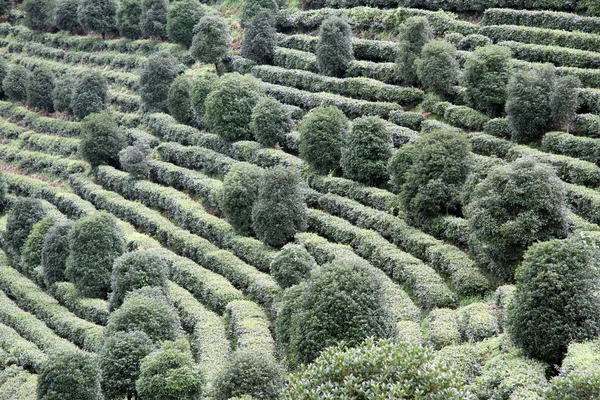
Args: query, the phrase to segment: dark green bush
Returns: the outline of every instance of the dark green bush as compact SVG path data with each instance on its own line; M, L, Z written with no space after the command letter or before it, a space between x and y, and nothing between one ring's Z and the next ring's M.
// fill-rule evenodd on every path
M486 265L495 275L508 282L513 281L515 268L520 261L525 250L536 241L542 241L560 237L566 233L566 223L565 184L557 177L553 168L545 164L541 164L530 158L522 158L512 163L491 168L485 179L476 186L470 197L470 202L465 209L465 215L469 220L470 235L469 246L481 264Z
M165 39L167 35L166 27L167 23L167 16L168 0L141 0L141 5L140 28L142 36L145 37L159 39Z
M54 25L54 14L56 5L54 0L23 0L22 9L24 13L24 25L31 29L38 31L45 31Z
M101 33L104 40L106 34L115 27L116 19L116 8L117 6L114 0L81 0L77 11L79 23L86 29L95 32Z
M304 246L293 244L286 244L273 260L270 266L270 273L282 288L286 288L298 284L302 281L307 279L311 271L317 267L316 262Z
M44 109L52 113L53 109L53 99L52 95L55 85L53 72L44 66L36 67L33 72L29 77L27 87L27 95L28 101L31 107Z
M153 349L153 343L144 332L138 331L130 332L115 332L105 337L102 349L99 355L99 362L101 369L101 386L106 400L120 400L125 397L130 398L134 396L138 397L135 384L140 374L140 366L142 359L151 353Z
M348 119L343 112L334 106L329 106L312 109L305 117L299 130L300 136L299 152L301 157L317 172L321 174L327 174L331 171L340 171L340 161L342 152L348 131L349 123Z
M197 123L203 126L203 119L205 111L205 100L212 90L213 85L217 79L217 75L207 72L202 72L204 73L198 74L191 87L190 92L190 101L192 110Z
M384 121L377 117L362 117L354 120L351 129L346 146L342 152L341 163L345 177L372 185L378 185L387 181L387 165L392 153L392 143L390 133L386 127Z
M562 129L566 130L568 133L572 126L577 114L577 110L580 104L579 91L581 84L580 80L576 77L567 75L568 76L559 76L555 78L554 87L551 98L552 120L555 123Z
M354 59L352 40L352 30L346 21L336 16L333 16L323 21L319 30L319 39L316 46L316 55L317 67L320 73L326 75L340 77L344 75L350 64Z
M82 119L93 113L98 113L104 110L108 105L108 84L105 78L99 72L86 72L84 76L78 78L74 87L71 104L74 116L78 119Z
M96 297L105 298L110 287L111 273L114 260L124 252L124 240L123 235L114 218L109 214L103 212L82 218L76 221L69 233L69 254L66 264L65 276L73 283L81 295L87 297Z
M7 214L6 231L4 238L4 250L15 266L20 259L22 248L26 241L34 225L45 217L46 213L40 200L32 198L26 198L20 197L15 200Z
M32 226L30 234L29 234L25 243L22 248L21 261L20 265L21 271L29 276L33 276L34 270L41 265L41 255L44 243L44 238L48 232L56 222L55 218L51 216L47 216Z
M251 140L253 137L250 127L252 110L258 102L261 96L261 92L260 85L256 78L246 75L243 76L237 73L232 73L224 76L214 83L212 92L206 98L204 105L205 109L204 120L212 132L230 141L247 140Z
M553 240L548 242L534 243L526 252L522 263L515 272L517 288L508 310L508 331L514 341L527 355L552 364L560 364L570 342L594 339L600 334L600 299L596 294L600 289L599 251L594 243L583 235L565 240Z
M300 186L300 175L295 169L286 169L282 167L276 167L265 172L260 180L258 197L252 209L252 226L258 239L271 246L280 247L287 243L299 231L305 230L307 225L307 208L305 203L303 190Z
M431 41L424 45L421 52L420 59L416 61L416 69L417 75L424 88L432 91L438 95L448 97L453 94L459 73L458 63L456 57L456 50L454 46L442 40Z
M75 83L75 79L72 75L68 73L57 79L52 93L53 102L53 106L56 111L65 112L69 112L71 108L72 101Z
M164 258L155 252L146 250L142 250L126 253L114 261L111 278L111 292L109 300L109 310L112 311L120 307L127 293L133 290L148 286L157 287L162 289L166 295L168 295L167 278L167 273L169 267Z
M136 145L127 147L119 152L119 162L122 169L136 178L144 178L148 176L150 171L150 168L146 157L150 151L150 147L139 144Z
M253 133L254 139L263 145L269 147L284 143L287 135L292 131L293 123L289 111L279 102L271 97L265 97L258 101L252 110L250 127Z
M121 131L117 123L109 113L105 112L104 113L88 115L82 122L82 132L79 147L79 152L83 158L90 163L93 167L104 164L118 166L119 162L119 152L126 146L127 140Z
M491 39L486 36L478 34L471 34L466 36L459 41L456 46L459 50L468 51L473 51L477 48L482 47L493 44Z
M237 396L249 395L257 399L268 400L280 400L285 377L283 368L279 364L272 356L249 351L239 351L234 354L217 380L215 384L215 396L216 400L227 400Z
M3 96L5 93L3 86L3 82L9 70L9 66L5 58L6 57L0 57L0 86L2 86L2 88L0 88L0 92Z
M426 43L433 39L433 34L431 28L427 19L423 17L410 17L401 25L398 37L398 48L396 61L399 77L406 86L414 86L418 84L417 67L417 61L421 55L422 49Z
M166 112L168 109L168 95L169 89L172 83L178 75L179 71L179 67L175 58L169 52L160 52L149 57L141 72L140 81L140 94L145 107L149 112Z
M268 11L275 15L277 14L279 7L276 0L244 0L242 3L241 13L240 16L240 21L243 27L247 28L248 23L258 14L263 11Z
M6 180L2 172L0 172L0 213L4 213L7 203L7 187Z
M231 38L227 22L222 18L218 16L209 15L203 17L200 21L194 28L193 32L194 34L190 50L191 56L203 63L211 64L215 64L215 68L218 75L222 75L224 71L223 65L223 61L228 55L231 44Z
M16 64L10 66L2 82L2 87L4 92L8 98L14 101L23 101L27 99L27 92L28 72L23 66Z
M255 165L246 163L239 163L232 167L223 180L223 184L220 201L220 206L227 219L238 233L245 235L252 235L252 208L258 196L260 180L263 174L263 170L259 167Z
M77 14L77 9L79 5L79 0L59 0L56 11L56 19L55 23L57 28L62 31L66 31L73 32L82 29L78 19Z
M140 22L142 11L141 4L141 0L124 0L120 2L116 15L116 26L121 36L130 39L139 39L141 36Z
M102 396L100 384L100 370L98 364L96 355L81 351L68 348L63 348L52 352L44 363L37 382L37 400L58 400L62 399L79 400L102 400Z
M191 46L193 37L193 29L205 15L213 13L212 9L196 0L183 0L174 2L169 6L166 27L169 40L173 42L178 43L188 48Z
M167 100L169 113L179 122L183 124L189 124L193 118L193 112L190 101L190 92L191 86L188 78L184 75L179 75L171 84L170 88L169 88Z
M561 372L559 376L551 380L551 386L547 394L549 400L594 400L600 398L600 370L597 368L600 363L600 338L596 340L584 343L577 343L573 342L569 345L567 354L561 366Z
M44 281L48 287L57 282L66 281L65 275L66 263L69 253L69 246L68 235L73 226L72 221L66 220L53 225L46 235L44 239L41 255L41 263L44 277Z
M4 16L5 15L10 11L13 5L13 1L11 0L3 0L1 1L0 2L0 15Z
M276 44L276 30L274 26L274 18L270 11L263 10L250 20L245 33L241 49L241 56L251 60L259 64L272 64L275 52Z

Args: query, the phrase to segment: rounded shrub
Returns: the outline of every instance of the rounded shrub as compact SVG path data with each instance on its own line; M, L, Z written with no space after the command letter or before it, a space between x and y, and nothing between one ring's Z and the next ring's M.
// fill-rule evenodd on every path
M140 28L142 36L157 39L163 39L167 37L166 27L167 21L167 16L168 0L141 0L141 5Z
M61 399L84 400L100 400L103 398L100 385L100 370L98 365L97 356L93 354L68 348L60 348L52 352L42 366L37 382L37 400L57 400Z
M2 95L6 94L4 90L3 86L3 82L9 70L9 66L5 58L6 57L0 57L0 87L1 85L0 92Z
M175 308L173 307L161 288L147 286L133 291L127 294L121 307L111 313L105 331L105 335L111 335L115 332L126 332L141 331L147 334L154 344L169 340L176 340L181 334L181 329L179 317Z
M286 244L273 260L270 266L270 273L282 288L287 288L297 284L307 279L311 271L317 267L316 262L304 246L293 244Z
M546 393L548 400L563 400L567 399L586 400L594 400L600 398L600 371L598 368L600 361L600 338L593 341L582 343L578 343L572 342L569 346L567 354L561 366L561 372L559 376L554 378L550 381L551 385L547 393Z
M106 298L110 285L111 273L114 260L124 252L124 237L114 218L109 214L102 212L78 219L75 223L69 233L69 254L66 264L65 276L74 284L81 296Z
M7 205L7 188L6 179L3 173L0 170L0 213L4 212Z
M135 384L140 374L140 365L143 358L150 354L153 350L153 345L151 340L144 332L138 331L130 332L115 332L105 337L103 345L99 355L99 362L101 369L101 386L106 400L119 400L126 397L129 398L138 397Z
M243 27L247 28L247 26L254 17L263 11L268 11L274 15L278 12L279 8L276 0L244 0L242 3L241 15L240 16L240 21Z
M68 239L69 233L73 226L73 221L65 220L57 223L51 227L44 238L41 254L41 262L45 284L49 287L56 282L66 281L65 275L66 263L69 253L69 243Z
M477 34L471 34L464 37L458 42L456 46L459 50L468 51L473 51L477 48L482 47L493 44L492 40L488 37L483 35Z
M387 165L392 153L392 143L391 136L385 125L384 121L377 117L362 117L354 120L348 138L346 145L342 152L341 163L345 177L372 185L377 185L387 181Z
M389 306L389 300L386 296L380 279L372 272L367 264L359 260L347 258L338 258L330 263L315 269L305 284L287 289L292 291L293 296L285 296L279 307L287 317L276 320L276 335L292 366L314 361L322 350L343 341L351 347L359 344L368 337L381 338L394 338L396 333L396 319Z
M38 66L29 77L27 87L27 95L28 101L31 107L43 109L52 112L53 110L53 99L52 95L54 88L54 75L51 70L44 66Z
M398 45L396 63L399 77L406 86L414 86L418 84L417 66L417 62L426 43L433 39L433 32L426 18L424 17L410 17L401 25L398 37Z
M24 13L24 24L30 29L38 31L45 31L52 27L54 23L54 14L56 5L54 0L23 0L22 9Z
M212 132L230 141L249 140L253 138L250 126L252 113L252 110L258 102L262 94L259 83L256 78L246 75L241 75L237 73L232 73L224 76L214 83L212 92L206 98L204 105L205 109L204 120Z
M40 200L31 198L18 197L12 205L7 214L6 227L4 238L4 249L15 266L20 259L22 248L26 241L31 231L32 227L46 216L46 212Z
M104 110L108 104L108 84L105 78L99 72L86 72L82 77L77 78L73 91L71 106L74 116L78 119L82 119L93 113L98 113Z
M416 69L417 75L424 88L442 96L448 97L454 93L454 87L457 83L459 72L459 68L456 56L456 48L452 45L442 40L436 40L426 43L423 47L421 53L420 58L416 63Z
M46 216L32 227L30 234L29 234L25 243L22 248L21 261L20 265L22 272L31 277L34 273L34 270L41 266L41 255L45 237L48 232L56 222L55 218L51 216Z
M141 72L140 79L140 94L146 109L151 112L166 112L168 109L168 95L169 89L172 83L179 74L179 67L175 58L169 52L160 52L149 57Z
M340 77L344 75L351 62L354 61L354 55L352 41L352 32L348 23L340 17L332 16L323 21L319 30L319 38L316 47L316 53L317 67L321 74L332 76Z
M212 90L213 85L217 79L217 76L212 73L204 72L198 75L191 86L190 93L190 102L196 122L202 125L205 112L205 100Z
M276 167L265 171L260 181L258 197L252 209L252 226L258 239L271 246L280 247L287 243L299 231L305 230L307 226L307 208L304 198L303 190L300 185L300 175L295 169L286 169L282 167Z
M56 83L52 92L53 108L57 111L64 112L66 113L71 111L71 107L75 83L75 79L72 75L67 73L61 77L56 80Z
M166 400L199 399L203 393L204 378L199 366L194 361L188 341L184 338L174 342L165 342L158 351L150 354L142 360L140 368L140 375L135 384L140 398L151 400Z
M512 339L527 355L552 364L560 364L571 340L579 342L594 339L600 334L600 299L597 294L600 290L600 275L599 252L595 244L583 234L564 240L554 240L546 242L534 243L526 252L522 263L515 272L517 287L508 310L508 331Z
M10 100L17 101L25 101L27 98L27 92L28 72L23 66L16 64L10 66L2 82L3 91Z
M116 26L121 36L130 39L139 39L141 36L140 22L142 11L141 4L141 0L124 0L120 2L116 15Z
M105 112L104 113L87 115L82 123L82 132L79 147L79 152L83 158L87 161L94 167L104 164L118 166L119 160L119 153L125 146L127 141L113 117L109 113Z
M188 78L184 75L179 75L171 84L170 88L169 88L167 100L169 113L179 122L183 124L188 124L192 121L193 115L190 100L190 93L191 85Z
M241 56L251 60L259 64L271 64L275 53L276 43L276 30L274 26L274 18L270 11L263 10L250 20L246 29L241 49Z
M485 179L476 186L464 211L469 221L469 247L480 263L488 266L491 272L505 281L513 281L515 268L520 261L525 250L534 242L558 238L566 234L567 225L566 221L565 184L559 179L551 166L539 163L530 158L522 158L512 163L492 168Z
M80 0L77 12L79 22L85 29L102 34L102 38L104 39L106 34L115 27L116 19L116 10L117 6L115 0Z
M227 23L223 18L213 15L209 15L203 17L194 28L192 42L190 49L191 56L200 62L215 65L216 72L220 75L224 72L223 61L228 55L231 44L231 37Z
M111 280L111 292L109 302L109 310L114 310L120 307L127 293L133 290L148 286L161 288L165 294L168 295L167 279L168 265L164 258L155 252L146 250L142 250L127 253L116 259L113 265Z
M283 389L285 376L283 368L279 364L272 356L249 351L237 351L233 355L224 370L218 378L215 384L215 396L216 400L227 400L233 397L248 395L256 399L273 400L277 400L281 398L281 393Z
M144 178L148 176L150 171L150 168L146 157L150 149L146 146L138 145L129 146L119 152L119 162L122 169L130 174L135 178Z
M77 15L77 9L79 5L79 0L60 0L57 5L56 12L56 19L55 24L57 28L62 31L74 32L82 28L81 27Z
M576 117L577 110L580 104L579 91L581 84L580 80L573 76L559 76L555 78L554 87L551 98L552 121L557 124L559 128L568 132L570 129Z
M0 15L4 16L5 15L10 11L13 5L13 1L11 0L3 0L1 1L0 2Z
M220 207L227 219L238 233L245 235L251 235L253 231L252 228L252 208L258 196L260 181L264 171L259 167L253 164L242 162L232 167L223 180L222 190L220 194Z
M212 14L212 9L196 0L183 0L173 2L169 7L167 17L167 23L166 27L169 41L181 44L187 48L191 47L193 36L193 29L205 15Z
M279 143L283 143L287 134L290 133L293 126L293 122L289 112L280 102L270 97L264 97L258 101L252 110L250 127L256 140L263 145L268 147L272 147Z
M310 111L303 120L299 130L300 136L299 151L300 157L304 159L317 173L323 174L327 174L331 171L339 171L342 151L347 135L349 127L349 123L348 119L343 112L334 106L316 108Z

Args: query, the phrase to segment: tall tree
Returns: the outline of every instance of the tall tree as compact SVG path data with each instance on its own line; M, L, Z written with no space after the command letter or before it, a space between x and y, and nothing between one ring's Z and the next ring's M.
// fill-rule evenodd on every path
M104 40L106 34L115 27L116 11L116 3L112 0L81 0L77 11L80 24L86 29L95 32L101 33Z
M398 40L398 48L396 62L399 76L403 83L408 86L413 86L418 84L417 67L417 61L421 54L424 45L434 37L430 26L426 18L422 17L410 17L401 25Z
M323 21L319 30L319 38L316 47L316 53L317 67L322 74L339 77L343 76L350 64L354 59L351 28L346 21L336 16L333 16Z
M223 61L228 55L231 44L231 38L228 26L225 20L218 16L213 16L209 15L202 18L198 24L194 28L194 34L190 51L191 55L196 59L204 63L214 64L218 75L222 75L224 71Z

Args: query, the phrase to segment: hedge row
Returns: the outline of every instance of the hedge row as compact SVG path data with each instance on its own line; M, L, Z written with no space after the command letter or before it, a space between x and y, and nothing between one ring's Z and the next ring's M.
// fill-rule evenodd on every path
M309 209L309 228L314 231L336 242L350 245L362 257L368 260L376 267L384 271L395 280L405 283L409 287L417 302L423 309L431 309L437 307L456 307L457 300L456 296L448 287L440 276L431 268L418 259L400 250L374 231L356 227L347 221L314 209Z
M551 63L558 66L595 69L600 66L600 53L554 46L531 44L527 44L511 41L498 42L498 46L504 46L510 48L514 57L521 60L539 63Z
M230 250L234 254L260 270L268 272L271 263L276 253L261 242L253 238L238 235L227 221L209 214L200 203L193 200L187 195L173 188L159 185L148 181L133 180L129 174L107 166L102 166L97 169L96 177L99 183L106 188L119 194L130 200L139 201L148 207L163 210L182 228L207 239L222 248Z
M459 249L445 243L406 224L401 218L395 217L385 212L366 207L352 200L333 194L326 194L319 199L318 206L331 214L345 219L361 228L374 230L403 250L410 254L427 262L441 274L448 275L457 293L464 295L484 294L489 288L489 283L486 278L467 255Z
M68 137L78 137L81 133L81 123L58 119L42 116L26 108L7 101L0 101L0 116L16 124L22 125L39 133L44 133ZM19 130L20 128L13 127L12 129Z
M34 151L41 151L55 155L59 155L65 157L69 157L77 153L80 140L75 138L66 138L58 136L35 133L34 131L29 131L22 134L19 139L23 142L27 149Z
M225 175L237 162L237 161L213 150L207 148L196 146L186 146L173 142L163 142L156 148L162 160L186 168L201 170L210 174Z
M386 84L379 81L367 78L348 78L342 79L320 75L309 71L288 69L274 66L256 66L250 71L253 75L262 80L269 83L291 87L312 92L328 92L367 101L378 102L387 102L398 103L405 106L413 106L421 102L424 98L424 91L411 87L402 87Z
M98 325L106 325L108 317L108 309L107 302L104 300L96 298L84 298L79 295L74 285L69 282L56 282L50 289L50 291L55 298L77 316Z
M597 224L600 224L600 192L577 185L567 184L566 197L569 204L573 211L590 222Z
M577 136L564 132L550 132L545 134L542 140L542 150L551 153L559 154L568 156L591 162L596 164L600 164L600 139Z
M17 332L12 328L4 324L0 323L0 348L9 358L11 363L15 363L19 366L39 372L41 366L47 359L46 355L33 343L25 339Z
M126 88L120 88L123 90L115 90L111 88L109 91L109 95L108 97L109 103L118 106L120 111L127 113L137 112L137 111L141 110L143 104L140 95L130 93Z
M596 69L571 67L559 67L556 68L556 75L561 76L572 76L576 77L581 81L582 87L591 88L600 88L600 70ZM514 59L511 62L513 68L522 69L530 69L538 66L542 63L537 63Z
M280 150L272 148L266 148L254 141L240 141L232 144L231 157L239 161L244 161L255 164L264 168L268 168L279 165L288 168L295 168L299 170L306 166L305 162L300 158Z
M447 346L459 344L461 341L461 337L456 310L445 308L439 308L431 311L428 316L427 320L428 324L428 341L434 348L439 349Z
M161 142L158 138L151 134L141 129L136 128L124 129L124 133L128 141L128 145L133 145L137 143L142 143L147 144L150 148L154 148L158 146Z
M127 200L115 193L107 191L81 175L73 175L70 180L70 184L74 191L83 198L92 202L97 208L107 210L122 219L134 225L139 229L155 237L162 244L176 253L192 260L227 278L233 285L244 289L252 298L268 306L272 303L274 295L278 293L280 289L276 282L268 275L261 272L245 263L229 252L219 249L207 240L192 234L178 227L159 213L140 204Z
M6 162L15 163L21 168L47 172L59 175L65 177L75 173L86 172L89 168L89 164L79 160L74 160L66 159L60 156L54 156L39 152L24 150L14 146L4 145L0 147L0 157Z
M225 316L228 321L232 339L232 348L236 351L248 351L265 355L275 356L275 343L270 331L270 322L264 310L257 304L253 302L245 300L237 300L229 303L226 308Z
M295 235L295 241L304 246L315 259L319 265L325 264L339 258L345 258L356 259L370 267L371 272L379 278L382 284L391 307L395 314L399 322L410 322L415 324L421 321L421 311L413 302L408 295L399 285L395 283L381 270L373 267L369 262L356 254L350 246L330 242L326 239L316 234L312 233L302 232Z
M392 139L392 143L395 148L398 148L407 143L415 141L419 136L419 132L412 130L412 129L400 126L390 123L386 123L386 129L390 132Z
M575 116L574 125L574 133L578 135L587 136L596 138L600 138L600 116L595 114L579 114Z
M480 130L484 129L484 125L489 121L489 117L482 113L466 106L457 106L447 102L440 102L434 104L431 108L427 110L445 119L450 124L466 130Z
M590 17L569 13L550 11L531 11L508 9L494 8L490 8L484 11L483 16L480 23L484 25L521 25L529 27L534 27L570 31L579 31L594 34L600 34L600 17Z

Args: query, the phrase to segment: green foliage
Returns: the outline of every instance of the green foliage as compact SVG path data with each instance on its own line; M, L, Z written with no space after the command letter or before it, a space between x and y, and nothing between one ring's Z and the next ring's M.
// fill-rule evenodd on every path
M52 226L45 236L41 253L41 263L44 277L44 281L48 287L57 282L66 281L65 275L66 263L69 253L69 244L68 237L73 225L72 221L66 220Z
M99 355L99 362L101 369L101 382L102 390L107 400L119 400L125 397L130 398L137 395L135 383L140 374L140 366L142 359L151 353L153 349L153 345L150 339L144 332L138 331L130 332L115 332L105 337L102 349Z
M396 61L399 77L406 86L414 86L418 83L417 66L417 62L426 43L433 39L433 33L427 19L423 17L410 17L404 21L399 30L397 56Z
M193 57L203 63L215 64L216 70L219 75L223 73L221 65L224 58L228 55L231 44L231 38L227 22L222 18L218 16L209 15L203 17L193 30L194 35L192 41L190 52Z
M200 398L203 392L204 378L199 367L194 361L189 344L185 338L174 342L165 342L159 350L145 357L142 361L140 368L140 375L136 385L140 398L151 400L192 400Z
M263 11L269 11L272 15L276 15L279 9L279 7L276 0L244 0L242 3L241 13L240 17L240 21L243 27L247 28L251 20L256 16Z
M52 95L54 88L54 75L51 70L44 66L38 66L29 77L27 87L27 95L28 101L31 107L44 109L51 112L53 111L53 99Z
M13 1L11 0L3 0L1 1L0 2L0 15L4 16L5 15L11 10L13 3Z
M514 342L528 355L549 363L560 364L570 342L593 339L600 334L600 321L597 317L600 313L600 298L596 295L600 289L600 272L598 260L599 252L596 244L582 234L581 238L576 236L563 240L555 240L533 244L525 253L523 262L516 271L517 288L508 310L508 330Z
M348 343L341 343L326 350L311 364L305 366L298 372L290 376L290 381L284 392L286 399L303 400L322 398L348 399L353 398L372 398L368 396L363 397L362 393L376 393L379 399L438 399L457 400L467 398L467 392L463 389L453 364L455 360L439 361L435 359L435 353L429 348L408 342L392 343L387 340L376 340L370 338L353 349Z
M280 247L287 243L299 231L305 230L307 225L307 209L304 198L304 194L300 184L300 177L298 172L292 168L275 167L264 172L260 180L258 197L252 209L252 226L258 239L271 246Z
M567 355L563 361L560 376L552 379L550 389L547 394L549 400L592 400L600 398L600 371L597 366L600 365L600 338L594 341L583 343L577 343L573 342L569 345Z
M392 145L391 136L383 120L377 117L364 117L353 120L352 127L346 145L342 152L341 161L345 177L372 185L377 185L383 183L387 180L387 164L392 154Z
M282 288L287 288L297 284L307 279L311 271L317 267L316 262L304 246L290 243L284 246L271 263L270 268L270 273Z
M354 59L352 40L352 31L348 23L344 20L335 16L333 16L323 21L319 30L319 39L316 46L316 57L317 67L321 74L332 76L340 77L344 75L350 64Z
M270 11L263 10L250 20L246 29L241 49L241 56L251 60L259 64L272 64L277 43L276 36L276 30L274 24L274 18Z
M179 67L175 58L169 52L160 52L149 57L141 72L140 79L140 94L145 107L149 112L166 112L168 108L168 95L169 89L172 83L178 75L179 71Z
M115 27L116 5L114 0L81 0L77 11L79 22L84 28L94 32L102 33L103 37L108 32Z
M84 159L90 163L93 167L104 164L118 166L119 160L119 153L125 146L127 141L111 114L104 112L105 113L87 115L82 123L82 132L79 147L79 152Z
M169 7L168 11L166 28L169 40L173 42L178 43L188 48L191 46L193 37L193 29L205 15L213 13L212 9L196 0L182 0L173 2Z
M168 0L141 0L141 5L140 28L142 36L157 39L163 39L167 37L166 25L167 23L167 16Z
M71 105L74 115L78 119L82 119L93 113L98 113L104 110L108 105L108 84L105 78L98 72L90 72L85 73L82 77L78 77L73 90Z
M102 400L102 395L100 385L100 371L96 356L89 353L69 348L64 348L49 354L47 361L43 364L41 373L39 374L37 390L37 400L62 400L66 399L77 400Z
M343 112L334 106L316 108L311 110L304 119L299 130L300 136L299 152L301 157L318 173L323 174L327 174L331 171L336 171L340 169L340 161L349 126L348 119Z
M133 290L148 286L157 287L162 289L168 297L167 274L169 266L163 258L155 252L146 250L141 250L132 252L126 253L114 261L111 279L111 293L109 301L109 311L115 310L120 307L127 293Z
M442 40L431 41L424 45L421 52L420 59L416 61L416 70L418 78L425 88L439 95L448 97L453 94L459 73L459 68L456 56L456 48L452 45Z
M508 48L501 46L485 46L476 49L472 54L465 62L464 69L464 85L466 88L466 97L470 106L493 116L498 116L504 108L504 104L506 100L506 89L510 75L510 66L511 52Z
M55 217L47 216L33 226L29 235L22 249L21 262L21 270L29 276L33 276L34 270L41 265L41 255L44 243L44 239L47 233L56 222Z
M271 97L264 97L258 101L252 110L250 128L256 141L267 147L272 147L279 143L280 144L285 142L287 134L291 132L293 124L289 111L279 102Z
M120 308L110 314L108 323L105 329L105 334L110 335L114 332L126 332L141 331L147 334L154 344L169 340L176 340L181 334L181 329L179 317L175 308L173 307L161 288L153 287L145 287L133 291L127 294Z
M205 100L212 90L213 83L217 80L217 76L214 74L206 72L198 74L191 87L190 92L190 102L196 121L202 123L205 111Z
M188 78L184 75L179 75L171 84L170 88L169 88L167 100L169 113L179 122L183 124L190 124L193 117L193 112L190 101L190 93L191 85Z
M581 85L580 79L568 75L566 76L560 76L555 78L554 87L551 98L552 120L555 123L562 129L566 130L568 132L576 117L577 110L580 104L580 100L578 90Z
M116 26L121 36L130 39L139 39L141 36L140 21L142 13L141 0L124 0L120 2L116 15Z
M33 226L44 218L46 213L40 200L32 198L26 198L20 197L15 200L7 214L6 231L4 238L4 250L12 261L14 266L20 260L21 250L27 239Z
M24 23L29 29L40 31L45 31L54 25L54 14L56 5L54 0L25 0L22 5L22 9L24 13Z
M343 340L350 346L355 346L368 337L381 338L394 338L396 333L396 319L391 309L380 278L373 273L364 261L340 256L330 263L314 269L307 282L287 289L279 305L280 315L276 321L276 336L292 367L302 363L311 363L322 350Z
M238 351L233 356L215 383L215 396L216 400L227 400L233 397L248 395L256 399L273 400L277 400L281 399L281 393L283 389L284 381L284 370L271 355L248 351Z
M133 146L129 146L119 152L119 162L123 170L127 172L136 178L144 178L149 175L150 169L147 159L147 156L150 150L149 146L145 146L138 144Z
M0 172L0 213L3 213L5 210L7 198L7 187L6 180L2 172Z
M61 77L57 79L52 92L53 106L56 111L64 112L68 112L71 108L72 101L75 83L74 77L70 74L66 73Z
M58 29L62 31L74 32L81 28L77 15L77 9L79 4L79 0L60 0L57 5L56 12L56 19L55 24Z
M492 168L485 179L476 186L464 211L469 221L470 234L469 239L469 246L480 262L486 265L495 275L508 282L512 281L516 265L520 262L523 253L533 243L563 236L566 232L565 205L565 184L557 177L553 168L524 156L513 163Z
M213 90L206 98L204 105L205 109L204 120L212 132L230 141L249 140L253 138L250 126L252 113L252 110L258 102L262 94L259 82L254 78L249 75L241 75L237 73L232 73L224 76L213 84Z
M124 241L123 234L112 216L104 211L90 216L84 217L76 221L69 233L69 255L66 262L65 276L74 284L81 296L106 298L110 285L111 273L114 260L124 252Z
M2 82L2 87L4 92L8 98L14 101L24 101L27 97L27 90L26 90L28 79L28 72L23 66L16 64L10 66Z
M244 235L251 235L253 231L252 228L252 208L255 202L258 197L260 181L264 171L259 167L253 164L243 163L238 163L230 169L224 179L219 203L222 210L227 219L237 232Z
M0 86L2 86L0 89L0 94L6 94L4 90L4 84L3 82L9 70L9 66L7 62L5 57L0 57Z
M449 131L434 131L421 136L412 144L405 145L406 149L402 148L402 154L409 163L391 162L390 172L393 180L404 182L400 198L408 220L419 226L426 226L431 219L443 214L460 215L461 206L460 201L462 187L470 170L470 143L467 134ZM404 174L403 178L394 178L394 176Z

